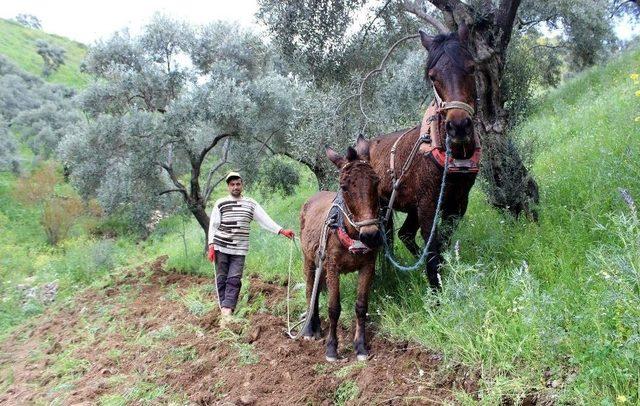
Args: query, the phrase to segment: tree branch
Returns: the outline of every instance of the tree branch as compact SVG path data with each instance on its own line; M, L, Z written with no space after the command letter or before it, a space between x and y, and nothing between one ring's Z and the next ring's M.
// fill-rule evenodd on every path
M313 169L319 167L310 161L300 157L295 156L286 150L280 151L275 150L269 146L265 143L262 143L267 150L274 155L282 155L290 158L301 163L306 166L313 170ZM264 142L258 138L254 136L253 138L260 142Z
M443 34L448 32L448 31L444 24L439 20L433 16L429 14L424 10L414 1L404 0L402 4L406 11L414 15L420 19L435 27L439 33Z
M533 50L541 48L554 49L568 49L570 48L566 45L561 44L557 45L538 44L534 46L533 46L530 48L528 48L529 52L533 51Z
M364 86L369 78L373 75L378 73L382 71L387 60L396 47L401 43L409 39L417 38L421 35L418 34L412 34L404 37L395 42L390 49L389 49L377 68L369 72L363 79L361 83L359 88L359 92L356 94L359 98L359 106L362 113L365 119L362 132L363 132L366 127L368 121L370 120L366 113L364 109L363 100L363 96Z
M464 5L461 1L457 0L430 0L428 1L434 5L434 6L440 10L445 13L452 13L454 9L460 6L460 5Z
M361 41L361 45L363 45L370 30L374 23L381 15L387 7L390 4L391 0L387 0L384 5L380 8L374 17L365 28L362 32L363 32L362 40Z
M221 134L215 137L214 138L211 143L204 148L200 153L198 157L198 162L201 163L204 159L210 150L216 146L219 141L227 137L229 137L237 135L236 133L224 133L226 134Z
M510 40L517 11L520 5L521 0L501 0L496 17L496 24L499 28L499 38L497 42L499 51L502 53L505 51Z
M176 176L171 165L162 163L158 163L158 165L162 167L167 173L172 182L176 187L176 188L180 190L185 194L185 199L187 196L187 191L185 186L181 183L180 182Z
M221 159L209 172L206 183L205 190L204 201L207 201L212 191L218 183L212 186L211 182L213 175L217 171L228 162L228 155L230 147L230 139L227 138L223 145L223 155Z
M173 192L177 192L182 193L184 198L187 199L186 191L185 190L177 189L170 189L163 191L158 194L159 196Z
M614 17L623 6L629 3L634 3L637 5L636 6L640 7L640 2L639 4L638 0L626 0L628 1L623 1L623 2L617 5L610 15L609 19L610 18Z

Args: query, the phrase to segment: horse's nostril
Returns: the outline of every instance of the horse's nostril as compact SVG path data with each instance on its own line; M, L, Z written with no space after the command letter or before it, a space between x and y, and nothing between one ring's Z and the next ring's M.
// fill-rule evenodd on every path
M378 230L374 232L360 233L360 240L366 245L370 248L376 248L382 243L381 234Z

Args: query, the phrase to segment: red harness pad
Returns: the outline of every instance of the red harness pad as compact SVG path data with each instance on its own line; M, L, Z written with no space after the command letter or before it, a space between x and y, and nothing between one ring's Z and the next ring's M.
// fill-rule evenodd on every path
M426 111L421 125L420 136L426 139L419 147L420 153L431 157L440 167L444 168L446 157L446 150L444 146L440 145L441 136L440 135L441 128L439 128L442 120L438 119L441 113L436 105L432 102ZM456 159L450 157L448 171L452 173L479 173L479 164L482 153L479 137L474 133L476 147L472 156L468 159Z
M347 248L350 253L355 254L365 254L371 251L371 249L365 245L365 244L358 240L354 240L346 233L342 227L338 227L337 230L338 239L346 249Z

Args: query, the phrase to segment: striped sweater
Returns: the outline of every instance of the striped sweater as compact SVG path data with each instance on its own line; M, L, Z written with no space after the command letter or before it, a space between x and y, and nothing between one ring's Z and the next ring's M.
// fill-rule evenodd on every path
M217 200L214 204L211 214L208 236L208 244L214 244L214 249L223 253L235 255L247 255L249 247L250 222L255 219L260 226L267 230L277 234L282 228L272 220L260 205L253 199L244 197L236 198L230 195Z

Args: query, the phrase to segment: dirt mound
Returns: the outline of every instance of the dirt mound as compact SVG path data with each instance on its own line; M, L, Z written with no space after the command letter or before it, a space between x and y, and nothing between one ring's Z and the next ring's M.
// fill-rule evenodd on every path
M101 291L89 290L78 295L72 304L49 310L46 314L11 335L0 347L0 404L42 403L62 398L65 404L92 403L114 397L130 402L213 404L438 404L452 400L452 388L459 387L473 393L477 390L477 378L462 371L441 370L440 356L408 342L389 342L373 331L370 338L372 357L367 363L357 362L350 348L350 331L340 330L342 360L331 364L324 361L324 341L294 341L284 337L285 321L269 313L253 314L223 329L218 327L218 310L212 294L213 279L164 271L164 257L135 269ZM251 277L249 281L249 302L262 294L268 307L277 306L284 299L286 288Z

